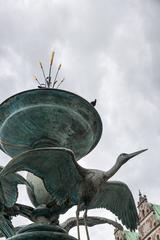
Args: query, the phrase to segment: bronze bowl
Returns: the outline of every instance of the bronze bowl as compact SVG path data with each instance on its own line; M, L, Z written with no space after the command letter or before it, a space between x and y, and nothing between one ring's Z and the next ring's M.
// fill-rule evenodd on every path
M29 150L41 147L62 147L70 149L74 152L76 160L80 159L92 150L96 146L100 139L102 131L102 123L99 115L93 106L83 98L73 93L67 91L56 89L35 89L31 90L25 91L12 96L3 102L0 106L0 145L2 150L7 154L13 157L26 151Z

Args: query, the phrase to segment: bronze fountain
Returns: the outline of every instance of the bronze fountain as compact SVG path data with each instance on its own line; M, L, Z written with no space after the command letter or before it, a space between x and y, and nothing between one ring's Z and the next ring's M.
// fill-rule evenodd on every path
M103 223L108 223L118 228L122 229L121 225L108 219L97 217L87 217L87 210L100 207L110 210L119 218L126 227L135 230L138 223L138 217L134 201L131 192L126 184L119 182L108 181L108 179L116 173L120 167L130 159L146 150L146 149L135 152L131 154L121 154L117 159L116 163L110 170L106 172L90 169L85 169L80 166L77 161L88 154L97 144L101 138L102 130L102 124L100 116L92 104L74 93L58 89L63 80L59 84L57 79L61 66L60 64L52 82L51 75L54 53L52 53L49 71L49 74L46 78L42 63L40 63L45 82L44 84L39 84L39 88L21 92L5 100L0 106L0 149L12 158L10 162L3 168L1 168L0 177L0 229L3 235L8 239L49 239L62 240L77 239L67 234L71 227L77 225L78 229L78 239L80 239L79 225L85 225L87 237L89 240L88 226L92 226ZM26 184L28 195L34 207L30 207L22 204L16 203L18 193L17 184ZM21 215L31 220L33 223L27 226L14 227L11 221L12 216L16 216ZM77 206L76 218L72 218L61 224L59 222L59 215L66 213L73 205ZM27 179L16 173L23 170L28 171ZM84 217L79 219L79 211L85 210Z

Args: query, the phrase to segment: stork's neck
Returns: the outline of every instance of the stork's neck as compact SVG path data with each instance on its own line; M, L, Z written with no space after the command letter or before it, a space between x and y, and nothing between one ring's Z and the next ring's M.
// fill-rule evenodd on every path
M111 169L106 172L106 175L107 179L111 178L120 168L123 164L117 161L116 162Z

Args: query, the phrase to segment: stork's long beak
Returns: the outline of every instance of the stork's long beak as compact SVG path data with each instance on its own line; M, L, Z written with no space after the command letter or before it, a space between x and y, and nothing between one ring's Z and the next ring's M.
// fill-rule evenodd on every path
M143 152L149 150L147 149L142 149L144 150L137 151L133 153L129 154L128 153L127 159L128 157L128 160L136 156L137 155L142 153Z

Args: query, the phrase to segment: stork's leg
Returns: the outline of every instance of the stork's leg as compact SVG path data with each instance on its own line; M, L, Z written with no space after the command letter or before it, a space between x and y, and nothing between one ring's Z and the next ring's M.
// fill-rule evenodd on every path
M79 203L77 206L76 214L77 228L78 240L80 240L80 234L79 221Z
M83 216L84 220L85 227L87 238L87 240L90 240L88 228L87 223L87 209L86 209Z

